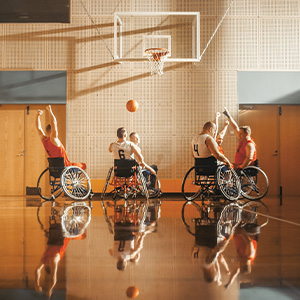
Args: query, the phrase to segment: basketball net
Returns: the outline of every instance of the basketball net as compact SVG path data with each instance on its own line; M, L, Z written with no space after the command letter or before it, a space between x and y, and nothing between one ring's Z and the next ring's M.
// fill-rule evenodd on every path
M145 54L148 59L150 63L150 67L151 75L157 74L160 75L164 74L163 73L163 67L164 63L167 58L167 54L170 52L166 49L160 48L150 48L145 50Z

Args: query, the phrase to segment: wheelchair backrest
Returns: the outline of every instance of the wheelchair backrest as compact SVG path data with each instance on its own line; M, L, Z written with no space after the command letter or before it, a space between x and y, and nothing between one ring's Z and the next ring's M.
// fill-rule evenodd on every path
M213 157L203 158L195 158L195 170L196 175L215 175L218 166L216 158L212 156Z
M49 166L49 171L50 175L56 178L58 178L62 175L61 174L65 167L64 162L64 158L62 157L54 157L56 158L50 157L52 158L48 158Z
M200 246L205 246L210 248L214 248L217 244L217 228L216 224L211 224L199 225L196 218L195 227L195 243Z
M120 177L125 177L127 178L133 176L136 171L137 163L135 160L121 159L119 160L115 159L114 162L114 170L115 176Z

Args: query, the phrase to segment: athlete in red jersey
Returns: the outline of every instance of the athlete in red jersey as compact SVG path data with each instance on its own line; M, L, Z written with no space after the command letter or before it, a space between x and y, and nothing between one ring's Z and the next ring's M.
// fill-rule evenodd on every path
M86 164L82 163L71 163L68 158L66 151L63 145L59 139L58 136L57 121L53 113L50 104L46 108L49 113L50 119L50 124L47 125L46 130L46 135L44 132L41 125L40 117L43 113L43 110L38 110L37 113L36 126L40 137L44 147L49 157L63 157L65 162L65 166L77 166L84 170L86 169Z
M231 116L226 108L223 109L225 109L224 113L228 118L229 122L233 128L236 135L239 139L239 143L235 157L234 168L237 169L243 169L247 167L248 165L253 164L257 158L256 149L256 145L254 141L251 137L251 130L249 126L243 126L239 127Z

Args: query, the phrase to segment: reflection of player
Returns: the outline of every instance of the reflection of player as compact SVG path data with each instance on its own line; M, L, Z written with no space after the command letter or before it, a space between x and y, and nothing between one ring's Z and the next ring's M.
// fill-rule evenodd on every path
M149 226L147 226L145 231L140 231L140 229L137 233L137 228L131 223L127 222L123 223L119 222L120 223L115 223L114 228L115 233L114 236L114 247L109 250L110 255L117 259L117 269L124 271L129 261L135 263L139 261L140 257L140 253L142 249L145 236L149 233L153 232L155 226L155 222Z
M35 272L35 287L37 291L42 291L42 287L40 286L40 282L41 272L44 267L45 272L51 276L50 285L46 290L47 296L50 297L53 291L53 289L57 281L57 274L58 264L63 257L67 246L70 240L81 239L85 239L86 235L85 233L78 237L74 238L64 238L61 223L53 223L55 224L50 224L49 235L46 248L41 259L40 263Z
M241 227L237 227L234 234L233 238L235 243L236 248L238 257L238 263L233 272L231 272L230 278L228 282L225 286L226 288L230 286L235 279L239 273L251 273L251 265L254 260L256 256L257 248L257 243L256 236L249 236L246 231L242 228Z
M58 137L57 121L53 113L50 104L46 108L49 114L50 119L50 123L46 127L46 135L44 132L41 125L40 117L43 113L42 109L37 111L36 126L40 137L44 147L49 157L63 157L65 162L65 166L77 166L84 170L86 169L86 164L82 163L71 163L69 160L65 149Z

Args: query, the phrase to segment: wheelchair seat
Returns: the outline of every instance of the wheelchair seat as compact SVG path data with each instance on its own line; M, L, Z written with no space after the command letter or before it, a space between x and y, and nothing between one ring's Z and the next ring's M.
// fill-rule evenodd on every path
M55 178L60 178L62 172L65 168L64 159L63 157L49 157L48 160L49 164L49 168L50 176L54 177Z
M114 172L115 176L119 177L123 177L128 178L134 175L136 171L137 162L135 160L123 159L115 159L114 162Z
M218 166L216 158L212 156L213 157L203 158L195 158L195 167L196 175L215 175L217 170Z

